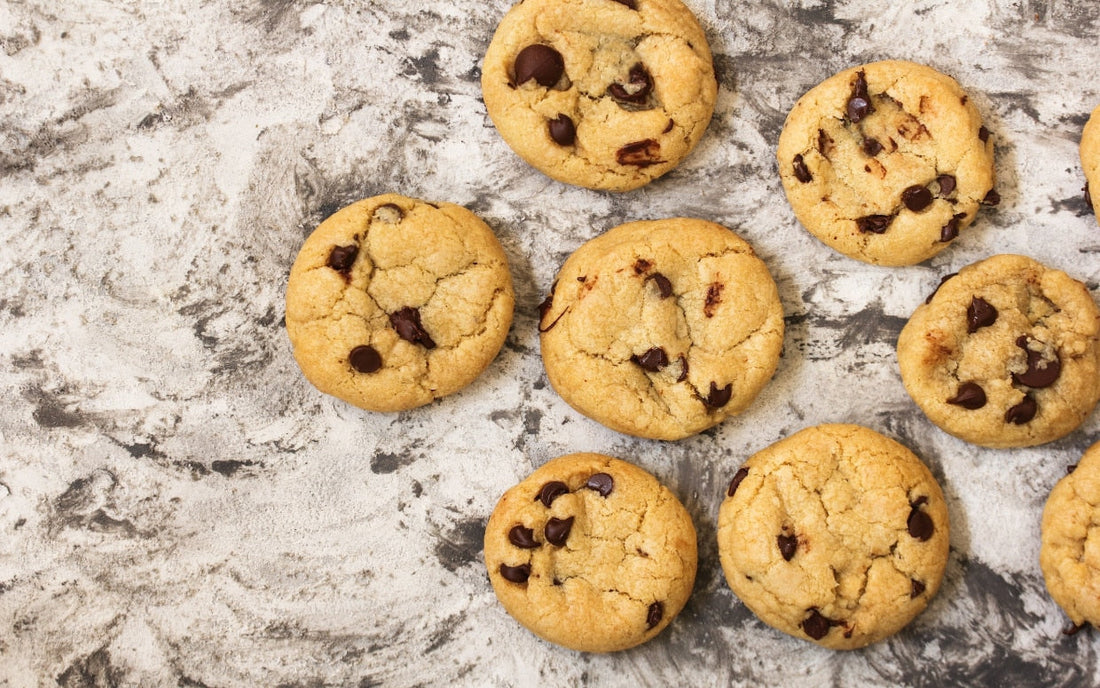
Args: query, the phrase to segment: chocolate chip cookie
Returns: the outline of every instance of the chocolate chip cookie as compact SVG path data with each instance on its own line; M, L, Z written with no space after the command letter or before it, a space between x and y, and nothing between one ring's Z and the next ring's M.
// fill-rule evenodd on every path
M500 23L485 56L481 83L487 112L506 143L531 166L559 181L594 189L624 191L640 187L670 171L694 148L710 121L718 91L708 42L693 13L678 0L526 0L513 6Z
M969 442L993 448L1032 446L1061 438L1078 427L1092 411L1100 395L1100 314L1086 287L1063 272L1048 268L1028 257L1008 254L995 256L968 266L944 281L926 303L917 308L901 332L897 344L897 355L904 387L932 422L947 432Z
M599 454L580 453L563 456L546 463L502 496L487 523L484 544L485 561L494 591L508 613L539 637L568 648L588 652L608 652L626 649L652 639L665 628L682 609L692 590L697 564L696 533L689 514L673 493L646 471L630 463Z
M806 93L789 113L779 140L777 153L780 176L789 201L800 223L825 244L848 256L869 263L888 266L912 265L931 257L943 249L973 222L980 206L997 204L1000 198L994 190L993 143L974 104L953 79L929 67L905 61L882 61L851 68L831 77Z
M1041 524L1040 564L1049 593L1076 626L1087 623L1100 627L1100 533L1096 527L1100 520L1100 443L1096 443L1087 450L1075 468L1055 485L1044 507Z
M1092 113L1083 130L1080 143L1080 157L1082 166L1086 179L1086 183L1084 191L1086 200L1092 208L1100 223L1100 105Z
M398 411L420 406L454 392L469 384L485 369L501 348L512 321L514 297L506 256L490 228L473 213L455 204L431 203L391 194L363 200L341 209L320 224L303 245L291 269L286 296L286 326L295 357L306 378L321 391L371 411Z
M782 347L784 324L777 288L767 268L746 242L725 227L700 219L676 218L623 224L580 246L562 266L550 296L543 302L540 324L542 357L549 380L563 399L578 411L619 432L655 439L675 440L697 433L745 409L774 374Z
M904 446L867 428L855 425L822 425L801 431L751 456L732 477L718 515L718 544L721 563L730 588L762 621L786 633L834 649L855 649L883 639L899 631L925 608L940 586L949 550L948 513L940 487L923 462Z

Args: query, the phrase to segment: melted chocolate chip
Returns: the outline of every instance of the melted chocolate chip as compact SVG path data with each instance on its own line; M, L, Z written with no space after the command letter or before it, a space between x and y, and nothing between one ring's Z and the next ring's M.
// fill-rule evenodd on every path
M564 114L559 114L557 117L548 121L548 131L552 140L562 146L570 146L575 142L576 132L575 126L571 118Z
M518 524L509 529L508 538L510 543L519 548L528 549L533 549L539 547L539 543L534 538L534 533L532 529Z
M862 151L867 155L873 157L875 156L883 150L883 146L877 139L869 137L864 140L861 147Z
M614 481L611 475L604 473L598 473L591 476L585 483L585 487L596 491L604 498L608 497L612 492L614 488Z
M955 191L957 184L956 178L952 175L948 174L937 176L937 181L939 188L939 195L942 197L948 197Z
M665 128L662 132L667 134L672 130L675 125L674 120L670 118Z
M678 360L681 365L681 371L676 381L678 382L682 382L687 379L689 370L688 362L685 355L681 354Z
M555 546L560 547L564 545L570 533L574 521L574 517L569 517L565 519L560 519L553 517L548 520L544 530L546 541Z
M708 286L704 304L704 315L708 318L713 317L717 305L721 303L721 294L724 288L723 283L715 282Z
M723 407L730 401L732 394L732 383L727 384L725 387L719 389L716 383L712 381L710 384L709 392L705 402L708 407L717 409Z
M959 273L951 273L941 278L941 279L937 286L930 295L926 298L925 302L926 304L930 303L933 298L938 291L941 286L950 279Z
M656 140L646 139L640 141L629 143L621 147L616 154L616 160L621 165L631 165L642 168L662 162L660 158L660 145Z
M793 167L793 172L797 180L803 183L807 183L811 182L813 178L811 173L805 163L802 154L798 154L794 156L792 163Z
M554 86L564 73L564 61L560 53L552 47L541 44L534 44L524 48L516 57L514 65L516 85L522 84L533 78L539 84L548 88Z
M914 185L907 188L902 192L901 197L903 203L910 211L919 212L929 207L933 201L933 196L930 190L926 186Z
M824 616L816 609L810 609L808 617L801 622L801 626L804 632L812 639L817 640L823 639L833 625L837 625L839 623Z
M418 309L411 307L405 307L389 315L391 324L402 339L414 344L419 344L428 349L434 349L436 345L423 326Z
M1001 198L999 194L995 189L991 189L981 201L981 205L990 206L997 206L1001 202Z
M560 481L551 481L542 486L534 499L543 503L549 509L554 500L560 496L569 493L569 488L565 483Z
M860 232L867 233L884 234L893 218L892 216L884 215L871 215L855 219L857 228Z
M382 360L378 351L369 345L360 345L352 349L349 354L348 361L352 368L358 372L363 373L372 373L378 370L382 367Z
M749 469L745 467L741 467L735 474L731 480L727 489L727 497L733 497L740 484L748 474Z
M660 347L654 347L639 355L633 355L630 360L645 370L652 372L656 372L669 364L669 360L665 351Z
M358 254L359 248L355 245L347 246L334 246L331 251L327 260L327 265L332 269L345 274L350 271Z
M911 599L915 599L925 592L927 586L922 582L915 579L911 579Z
M608 92L617 102L637 105L645 103L652 89L653 84L651 76L645 66L641 63L636 63L629 71L626 83L612 83L608 88Z
M966 382L960 385L955 396L945 401L950 404L956 405L971 410L975 410L982 407L986 404L987 400L986 394L981 386L974 382Z
M795 536L791 536L780 534L777 538L777 545L782 557L787 561L791 560L795 554L797 547L797 539Z
M647 630L651 630L659 624L663 617L663 604L659 601L654 602L648 607L646 619Z
M510 582L521 584L527 582L531 572L531 566L528 564L523 564L516 566L510 566L505 564L501 564L499 570L501 577Z
M1037 413L1037 402L1029 393L1017 404L1009 408L1005 414L1005 422L1012 423L1018 425L1023 425L1031 421Z
M1025 336L1020 336L1015 343L1026 351L1028 369L1022 373L1014 373L1012 377L1015 383L1035 388L1046 388L1055 382L1059 376L1062 368L1060 357L1055 353L1053 359L1048 361L1044 360L1041 352L1029 349L1027 345L1029 339Z
M868 84L867 84L864 71L860 70L857 74L855 80L852 85L851 94L846 106L846 112L849 119L854 123L859 122L874 111L868 91Z
M919 508L927 501L927 497L921 497L911 505L911 511L907 520L907 529L909 534L914 538L922 542L930 539L934 532L934 524L930 516Z
M662 274L658 272L659 273L654 273L647 278L647 280L653 280L658 289L658 293L662 299L667 298L672 295L672 286L670 280Z
M828 157L829 145L833 143L833 140L825 133L823 129L818 130L817 149L822 156Z
M959 222L960 216L956 215L949 220L943 227L941 230L940 241L945 243L950 241L957 237L959 232Z
M639 257L635 262L633 266L634 274L639 275L644 274L652 267L652 263L648 260Z
M967 310L967 325L968 333L973 333L982 327L990 326L995 322L998 316L998 312L996 308L980 297L974 296Z

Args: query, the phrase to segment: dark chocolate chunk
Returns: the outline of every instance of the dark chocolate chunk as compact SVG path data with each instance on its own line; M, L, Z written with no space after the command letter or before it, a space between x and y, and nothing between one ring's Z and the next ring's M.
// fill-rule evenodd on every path
M1046 388L1055 382L1059 376L1062 368L1060 357L1055 352L1053 360L1045 361L1041 352L1029 349L1027 345L1028 340L1027 336L1020 336L1015 343L1026 351L1028 368L1024 373L1014 373L1012 377L1015 383L1035 388Z
M981 205L990 206L996 206L1001 202L1001 198L999 194L995 189L991 189L981 201Z
M903 203L910 211L919 212L929 207L933 201L933 196L930 190L926 186L914 185L907 188L902 192L901 197Z
M646 620L647 630L651 630L659 624L663 617L663 604L659 601L655 601L648 607Z
M801 626L804 632L812 639L817 640L823 639L833 625L838 625L838 623L824 616L816 609L809 610L809 616L801 622Z
M733 497L737 489L748 473L749 469L742 466L735 474L731 480L728 487L727 492L727 497Z
M541 501L544 505L549 508L555 499L562 495L566 494L570 491L568 487L564 482L558 481L551 481L543 485L538 493L535 497L535 500Z
M934 532L934 525L930 516L919 507L928 500L923 496L911 505L911 511L907 520L907 529L909 534L914 538L922 542L930 539Z
M391 324L401 338L408 342L421 345L428 349L434 349L436 345L422 325L420 314L417 308L405 307L389 315Z
M801 154L796 154L793 159L793 172L797 180L805 184L811 182L813 178L812 175L807 167Z
M937 286L930 295L926 298L925 302L926 304L930 303L933 298L938 291L941 286L950 279L959 273L950 273L941 278L941 279Z
M611 475L604 473L598 473L591 476L585 483L585 487L596 491L604 498L608 497L614 489L614 481Z
M514 65L515 81L518 86L533 78L536 82L545 87L552 87L558 82L564 72L564 62L560 53L552 47L541 44L534 44L524 48L516 57Z
M859 232L882 234L886 231L893 218L892 216L884 215L872 215L855 219Z
M685 355L681 354L679 358L679 362L681 363L681 371L676 381L678 382L682 382L687 379L689 370L688 362Z
M660 347L653 347L640 355L633 355L630 360L645 370L652 372L656 372L669 364L669 360L665 351Z
M867 84L864 71L860 70L856 75L856 79L852 85L851 95L846 106L846 112L849 119L854 123L859 122L874 111L868 91L868 84Z
M560 519L553 517L548 520L544 530L546 541L555 546L560 547L565 544L574 522L574 517L569 517L565 519Z
M958 236L959 230L959 216L957 215L949 220L941 229L940 242L949 242Z
M653 84L651 76L645 66L641 63L636 63L630 69L626 83L612 83L608 88L608 92L615 100L636 105L645 103L652 89Z
M499 570L501 577L510 582L521 584L527 582L531 572L531 568L530 564L523 564L516 566L510 566L505 564L501 564Z
M355 245L347 246L334 246L331 251L326 264L332 269L342 273L348 273L351 269L357 256L359 248Z
M666 134L672 130L675 124L674 120L670 118L665 128L662 132L662 133L666 133Z
M1018 425L1022 425L1031 421L1037 413L1037 402L1029 393L1017 404L1008 409L1005 414L1005 421L1011 423Z
M670 280L662 274L658 272L647 277L647 280L653 280L657 287L661 298L668 298L672 293L672 286Z
M539 543L534 538L534 534L533 529L517 524L511 528L508 534L508 539L510 543L517 547L525 549L533 549L539 547Z
M717 409L723 407L730 401L732 394L732 383L727 384L725 387L719 389L716 383L712 381L710 384L709 392L705 402L708 407Z
M348 359L349 363L354 370L361 373L372 373L378 370L382 367L382 361L379 352L369 345L362 345L354 347L349 354Z
M939 195L942 197L948 197L955 191L957 184L957 179L952 175L948 174L944 174L937 177L937 181L939 188Z
M557 117L548 121L548 129L550 137L557 143L562 146L571 146L575 141L576 131L575 126L571 118L564 114L559 114Z
M621 165L632 165L642 168L662 162L660 158L660 144L654 139L645 139L640 141L629 143L621 147L616 154L616 160Z
M926 584L922 582L915 579L911 579L911 599L915 599L925 592L926 588Z
M797 537L781 534L777 538L777 545L782 557L787 561L790 561L793 557L797 548Z
M993 324L996 320L998 316L998 312L996 308L980 297L974 296L967 310L967 325L968 333L974 333L979 329Z
M883 146L877 139L869 137L864 140L861 147L863 152L867 155L873 157L875 156L883 150Z
M983 125L979 127L978 135L979 139L984 143L988 141L990 134L989 130Z
M962 383L959 387L955 396L945 401L950 404L956 405L971 410L975 410L984 406L988 400L982 387L973 381Z

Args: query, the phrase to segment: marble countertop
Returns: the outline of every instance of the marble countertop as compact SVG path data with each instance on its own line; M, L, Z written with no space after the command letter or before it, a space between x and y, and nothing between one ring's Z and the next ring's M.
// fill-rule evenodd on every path
M538 174L513 155L491 126L480 98L480 61L507 0L431 2L268 0L18 0L0 3L0 471L0 686L225 686L950 685L1071 686L1096 680L1100 640L1090 631L1063 637L1067 620L1047 595L1037 564L1040 510L1052 485L1100 434L1100 413L1065 439L1034 449L989 450L962 443L930 425L901 387L893 346L902 324L943 275L996 252L1026 253L1099 289L1100 227L1084 205L1077 145L1086 116L1100 101L1096 77L1100 3L1075 1L688 0L710 38L720 82L717 110L700 146L677 170L640 191L617 195L564 186ZM611 432L570 410L547 384L537 349L536 312L563 258L580 243L625 220L692 215L726 224L752 243L777 279L788 324L777 376L747 412L700 436L674 443L637 440ZM944 486L952 521L952 551L944 586L928 609L896 637L860 651L837 654L782 635L758 622L730 592L720 571L714 537L720 493L746 456L801 428L823 422L856 422L898 439L924 458ZM470 388L427 407L395 415L366 413L318 393L300 376L282 323L287 272L302 241L321 219L348 202L387 191L466 205L498 233L511 262L517 294L516 320L500 357ZM954 245L927 263L907 268L874 268L833 253L799 227L783 196L772 154L785 114L802 92L843 67L882 58L911 58L952 75L968 90L995 138L1000 207L985 210ZM671 487L690 510L699 533L700 567L693 597L671 627L650 643L615 655L584 655L549 645L519 627L495 601L480 558L484 522L500 494L548 458L585 449L636 461Z

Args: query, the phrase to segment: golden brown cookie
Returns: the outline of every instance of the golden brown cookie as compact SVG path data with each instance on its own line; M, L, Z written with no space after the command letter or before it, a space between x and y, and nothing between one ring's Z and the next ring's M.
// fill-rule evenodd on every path
M731 589L762 621L786 633L834 649L855 649L883 639L899 631L925 608L940 586L948 555L949 533L947 509L938 483L920 459L902 445L865 427L853 425L822 425L801 431L751 456L733 476L719 512L718 543L722 567Z
M506 256L490 228L474 214L459 206L445 203L435 204L391 194L363 200L341 209L324 221L304 243L290 272L286 297L286 326L295 357L306 378L320 390L370 411L397 411L417 407L454 392L469 384L485 369L501 348L512 321L514 297Z
M1086 287L1059 270L1050 269L1025 256L1001 254L973 264L946 279L926 303L917 308L899 335L897 353L902 380L911 397L937 427L971 443L997 448L1031 446L1061 438L1082 424L1100 398L1100 313Z
M1049 593L1075 625L1091 624L1100 627L1100 493L1100 443L1096 443L1087 450L1075 468L1055 485L1045 504L1041 524L1040 564Z
M1086 179L1085 192L1086 201L1091 205L1098 222L1100 222L1100 105L1092 113L1082 132L1080 144L1080 157L1083 171Z
M894 266L915 264L940 252L973 221L980 205L1000 202L993 189L993 144L975 105L953 79L926 66L904 61L881 61L841 71L807 92L790 111L779 140L777 153L780 176L789 201L800 223L825 244L848 256L872 264Z
M550 382L563 399L578 411L619 432L648 438L674 440L698 433L745 409L776 371L783 340L784 324L777 288L767 268L745 241L721 225L698 219L676 218L628 223L612 229L578 248L562 266L550 297L543 303L540 327L542 357Z
M692 12L678 0L525 0L514 5L500 23L485 56L481 82L486 109L505 142L527 163L556 180L595 189L624 191L640 187L674 168L698 143L710 120L718 91L707 39Z
M646 471L630 463L599 454L580 453L563 456L546 463L502 496L487 523L484 544L485 561L494 591L506 610L524 626L546 640L578 651L608 652L626 649L654 638L681 611L691 592L697 567L696 533L689 514L675 496Z

